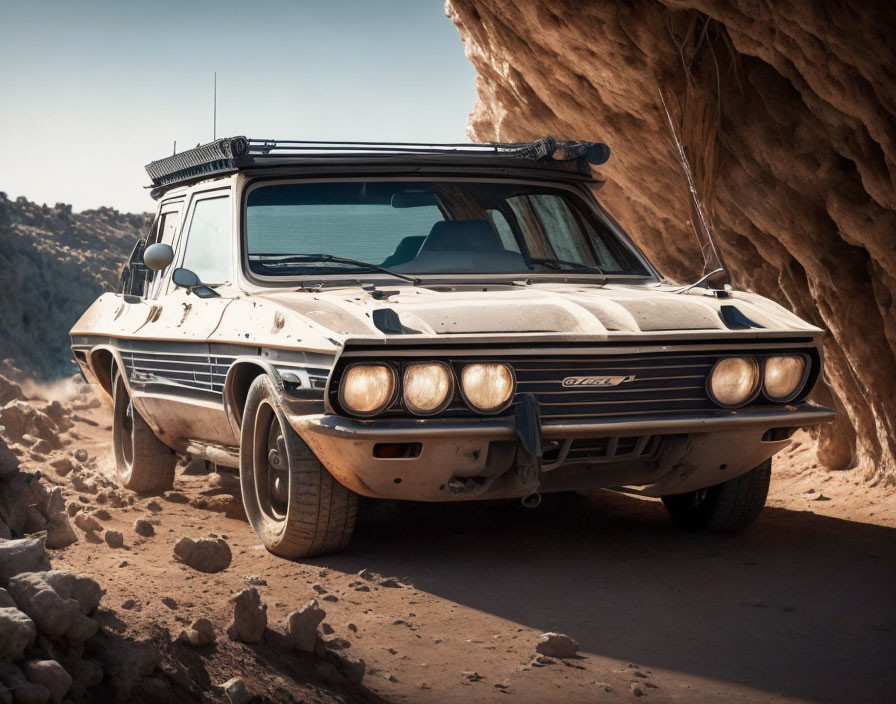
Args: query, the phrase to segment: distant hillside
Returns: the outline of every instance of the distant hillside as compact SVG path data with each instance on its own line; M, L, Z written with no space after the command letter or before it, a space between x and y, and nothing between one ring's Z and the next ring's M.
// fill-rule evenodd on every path
M76 372L69 350L68 331L87 306L103 291L116 289L120 266L130 252L138 236L145 233L151 221L150 214L125 214L108 207L74 214L70 205L42 206L20 197L13 201L0 191L0 348L0 360L10 357L18 368L38 378L51 379Z

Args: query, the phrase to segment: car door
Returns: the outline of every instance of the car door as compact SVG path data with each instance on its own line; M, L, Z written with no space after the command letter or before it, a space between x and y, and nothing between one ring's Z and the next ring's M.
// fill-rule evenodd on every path
M231 193L229 187L193 192L187 206L173 203L160 214L159 241L171 243L175 251L174 262L163 271L156 272L143 301L146 317L132 339L122 345L122 359L127 369L135 402L154 430L170 445L183 449L192 441L233 446L237 441L224 413L223 384L229 361L211 355L208 342L232 296L233 268L231 214ZM218 297L203 298L173 284L172 273L178 267L190 268L205 283L220 285Z

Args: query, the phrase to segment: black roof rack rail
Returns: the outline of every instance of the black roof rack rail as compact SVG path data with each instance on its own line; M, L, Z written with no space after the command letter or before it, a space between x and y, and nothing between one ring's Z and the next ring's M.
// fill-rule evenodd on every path
M406 142L310 141L255 139L238 136L218 140L150 163L145 167L153 183L153 197L171 185L236 171L242 168L334 158L347 158L372 159L401 156L420 156L516 159L543 162L553 161L576 162L577 170L584 174L590 173L590 165L601 165L609 159L610 151L606 144L582 141L562 141L549 137L530 142L508 143L461 143L441 144Z

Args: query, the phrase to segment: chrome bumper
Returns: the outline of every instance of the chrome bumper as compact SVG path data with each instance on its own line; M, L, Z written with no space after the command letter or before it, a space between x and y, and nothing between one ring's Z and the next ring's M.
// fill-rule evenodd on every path
M439 419L358 421L328 414L289 416L290 423L334 476L346 486L363 495L384 498L436 501L517 497L527 493L512 471L517 443L513 417L470 419ZM833 410L809 403L759 411L746 409L716 416L675 418L648 416L635 420L543 421L540 437L545 441L628 436L663 436L666 441L656 457L598 464L580 462L574 467L561 466L541 471L541 491L634 485L645 487L644 493L655 495L677 493L715 484L752 469L787 444L787 440L763 440L766 431L778 428L797 428L829 422L836 416ZM419 443L419 454L409 457L384 458L373 455L376 444ZM448 486L452 479L478 478L472 490L453 494Z

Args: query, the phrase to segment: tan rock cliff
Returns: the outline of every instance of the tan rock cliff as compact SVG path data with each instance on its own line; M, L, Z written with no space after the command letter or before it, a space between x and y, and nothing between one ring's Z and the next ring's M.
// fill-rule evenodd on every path
M896 4L876 2L641 0L621 2L474 0L449 0L445 11L458 28L468 57L477 69L478 102L471 113L468 130L472 139L510 141L545 136L605 141L614 151L602 173L609 180L598 196L667 276L684 281L696 279L703 265L690 222L689 203L659 99L660 86L678 124L734 284L769 296L828 331L826 379L841 415L837 423L819 432L820 457L831 468L857 467L872 481L896 484L896 317L892 308L896 281L896 43Z

